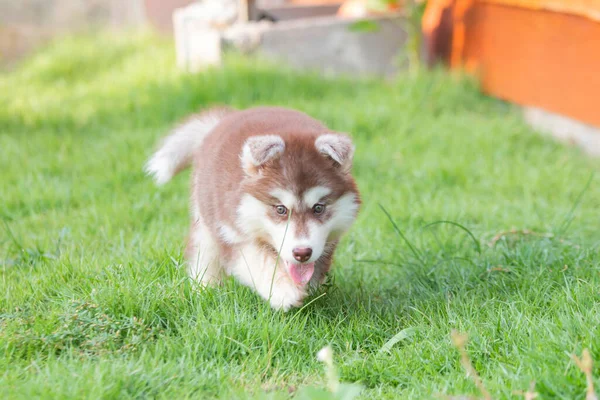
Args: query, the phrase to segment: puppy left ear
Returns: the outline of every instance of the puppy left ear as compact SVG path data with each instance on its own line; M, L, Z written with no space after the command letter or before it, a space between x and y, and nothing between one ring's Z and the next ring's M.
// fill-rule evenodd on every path
M346 173L349 173L351 169L355 147L350 137L344 134L336 133L329 133L319 136L314 143L318 151L332 160Z
M253 136L247 139L243 147L240 157L243 170L249 175L253 175L257 173L260 167L272 160L279 158L283 153L285 149L285 142L279 135L263 135L261 136Z

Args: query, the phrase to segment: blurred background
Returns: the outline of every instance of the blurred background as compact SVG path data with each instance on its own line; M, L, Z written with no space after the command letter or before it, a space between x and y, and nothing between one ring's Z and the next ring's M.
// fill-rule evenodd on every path
M20 1L0 0L0 56L5 67L51 40L64 35L99 30L126 30L148 27L175 41L178 67L193 73L209 66L222 65L222 53L230 48L243 53L259 53L285 62L293 67L330 73L371 74L389 76L400 70L442 64L450 68L465 70L479 79L484 92L523 106L526 120L539 130L551 133L563 141L578 144L589 153L600 154L600 115L597 111L600 62L600 0L196 0L24 0Z

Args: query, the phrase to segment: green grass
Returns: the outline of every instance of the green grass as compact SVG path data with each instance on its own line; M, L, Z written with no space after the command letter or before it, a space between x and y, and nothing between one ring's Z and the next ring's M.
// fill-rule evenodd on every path
M176 71L172 47L149 35L99 36L93 38L67 39L54 44L0 77L0 398L288 398L290 391L327 386L324 368L314 355L330 343L341 380L363 384L362 399L432 398L438 395L477 395L473 381L466 376L449 335L453 329L470 335L467 353L494 398L511 398L535 379L541 398L584 399L586 381L569 356L587 348L600 363L600 191L597 162L538 135L523 123L517 109L482 96L472 82L436 71L400 76L392 82L321 78L315 75L294 73L270 64L229 57L225 68L191 76ZM358 221L339 248L331 283L305 308L288 313L274 312L249 290L230 281L219 289L194 292L181 269L183 244L188 226L188 173L159 190L142 174L142 166L158 140L178 118L214 102L241 107L270 104L299 108L325 121L335 130L350 132L358 145L354 171L365 202ZM491 244L497 233L513 229L533 232L508 234ZM397 343L387 342L400 332Z

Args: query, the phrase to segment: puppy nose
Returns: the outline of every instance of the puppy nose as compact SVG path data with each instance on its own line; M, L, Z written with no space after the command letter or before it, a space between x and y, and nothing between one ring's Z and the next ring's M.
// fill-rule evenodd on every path
M294 257L297 261L304 262L310 259L310 258L312 254L312 249L310 248L294 248L292 252Z

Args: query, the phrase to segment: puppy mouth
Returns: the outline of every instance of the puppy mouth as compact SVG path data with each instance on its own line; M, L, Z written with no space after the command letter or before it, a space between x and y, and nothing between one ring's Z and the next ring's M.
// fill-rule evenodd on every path
M271 253L275 257L280 259L280 263L283 260L288 274L294 283L298 286L305 286L310 280L314 274L315 266L315 262L309 263L303 263L293 262L281 259L277 250L271 245L265 242L262 243L263 248Z
M309 263L296 263L285 261L286 266L289 274L292 280L296 285L303 286L307 284L313 276L315 267L315 262Z

